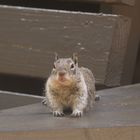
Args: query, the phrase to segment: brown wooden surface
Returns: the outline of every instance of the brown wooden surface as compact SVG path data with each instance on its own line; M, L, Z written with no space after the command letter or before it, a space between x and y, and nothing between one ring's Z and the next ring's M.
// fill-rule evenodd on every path
M15 107L22 106L35 103L41 102L43 97L39 96L30 95L19 93L4 91L0 91L0 110L5 109L11 108Z
M52 113L49 110L46 106L42 106L41 102L35 104L23 106L5 110L1 110L0 113L0 131L3 132L12 131L10 132L23 131L21 132L28 131L43 131L67 129L83 128L87 129L88 128L108 128L112 127L114 128L121 127L140 126L140 93L140 84L136 84L138 85L134 85L111 89L99 91L96 93L101 96L101 100L98 102L96 102L95 107L91 110L89 112L85 113L83 117L78 119L79 118L71 118L68 114L64 117L53 117Z
M70 139L77 140L90 140L94 139L99 140L109 140L107 139L116 140L140 140L140 107L139 109L140 103L140 93L139 95L140 88L140 84L136 85L126 86L122 87L105 90L100 91L96 92L101 96L101 100L95 104L95 106L93 110L87 113L81 118L72 118L68 116L62 117L53 117L49 110L44 106L41 105L41 103L14 108L0 111L0 139L5 140L25 140L23 139L30 140L43 140L47 139L56 140L72 140Z
M123 84L129 84L128 83L127 79L124 83L122 81L123 78L124 80L124 72L123 74L125 67L124 68L125 64L125 61L129 61L127 60L125 60L125 58L127 54L127 47L124 45L127 44L128 40L128 36L127 35L129 34L129 30L127 30L129 25L127 23L126 25L124 20L120 20L116 26L115 28L114 35L115 36L112 41L112 45L113 47L111 49L111 55L110 53L109 60L107 70L106 77L105 81L106 85L110 86L114 86L119 85L116 83L120 83L121 86L122 82ZM120 77L116 75L121 75ZM126 70L129 71L129 69ZM119 44L122 43L121 45Z
M139 15L140 11L140 0L135 0L135 6L131 7L125 6L112 6L112 13L117 14L123 15L131 18L132 24L131 23L131 27L128 43L128 47L127 52L124 63L125 66L124 67L122 83L125 83L127 81L130 83L132 83L134 75L136 62L136 58L138 53L138 51L140 44L140 13ZM139 75L139 80L137 81L140 81L140 77ZM138 64L136 65L138 65L137 67L140 65ZM140 73L140 71L137 72ZM138 76L138 75L139 74L135 75Z
M58 52L61 57L70 57L73 52L78 52L79 54L80 65L85 66L91 69L94 73L98 84L109 85L119 85L121 84L123 65L123 61L126 51L128 33L130 25L130 20L122 16L112 15L96 14L75 12L55 11L34 9L15 7L5 7L1 6L0 9L0 51L0 73L22 75L36 77L48 77L53 64L54 58L54 52Z
M140 138L140 127L119 127L115 128L93 128L83 129L65 129L61 130L45 131L33 131L27 132L29 131L23 132L3 132L5 133L0 132L0 139L3 140L40 140L95 140L93 139L98 140L139 140Z
M131 6L135 4L135 0L64 0L67 1L80 2L92 2L90 3L94 2L92 3L97 2L107 3L114 4L124 4L131 5ZM57 0L60 1L65 1L63 0Z
M73 4L77 3L81 4L79 3L85 3L85 4L89 3L94 4L98 3L100 4L104 3L109 4L120 4L125 5L134 6L135 2L135 0L56 0L50 1L52 0L46 0L46 3L50 4L50 2L54 2L54 4L57 2L73 3ZM31 3L32 3L33 6L36 2L39 4L38 7L42 2L43 4L43 1L37 0L36 1L32 0L19 0L21 1L17 0L11 0L7 2L8 1L2 0L0 2L0 4L5 4L6 6L6 3L9 4L15 3L13 4L20 3L17 5L27 4L27 5Z

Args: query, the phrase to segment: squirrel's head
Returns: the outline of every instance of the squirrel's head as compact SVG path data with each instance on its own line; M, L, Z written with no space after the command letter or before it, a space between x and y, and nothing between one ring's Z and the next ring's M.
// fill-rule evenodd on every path
M55 76L56 79L62 82L63 82L67 80L69 80L76 75L76 71L78 67L78 59L77 54L74 53L72 58L59 58L57 54L55 54L55 59L53 68L52 72L53 76Z

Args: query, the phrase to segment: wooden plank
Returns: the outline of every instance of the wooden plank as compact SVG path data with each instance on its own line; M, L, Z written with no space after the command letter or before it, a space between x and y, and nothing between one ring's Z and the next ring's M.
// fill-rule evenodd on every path
M46 132L52 130L55 132L54 130L62 130L67 129L71 129L74 131L76 130L74 129L102 128L115 128L126 127L124 128L131 127L140 127L140 94L139 95L140 88L140 84L136 84L138 85L134 85L116 88L106 90L98 91L97 94L101 95L101 100L95 104L94 108L89 112L85 113L83 117L78 119L74 118L72 118L68 115L67 115L63 117L53 117L52 113L50 111L46 106L42 106L41 103L34 104L5 110L0 111L0 132L10 132L8 131L14 132L21 131L19 132L38 131L44 131Z
M38 2L38 6L43 3L46 4L52 4L52 2L55 6L55 4L60 2L61 4L61 2L66 3L72 3L74 4L72 5L77 4L79 3L80 6L80 3L84 3L86 4L90 3L93 4L97 3L101 4L103 3L110 4L114 4L112 5L116 4L117 6L117 4L121 5L119 4L123 5L134 6L135 4L135 0L56 0L50 1L52 0L47 0L44 2L45 1L35 0L37 1L31 0L26 1L28 0L23 0L17 1L19 0L15 0L13 1L0 1L0 4L10 5L8 4L23 6L21 5L29 6L27 5L32 5L32 6L37 4Z
M135 0L136 5L132 7L122 6L112 6L112 13L116 14L120 14L125 16L129 16L130 17L132 22L131 27L130 33L129 34L131 35L129 35L127 51L126 56L124 62L123 78L121 83L124 84L129 84L133 82L134 75L136 62L136 58L137 56L140 43L140 25L139 27L140 23L140 20L138 12L139 14L140 12L140 0Z
M18 132L0 132L0 139L5 140L9 139L12 140L33 140L70 140L94 140L92 139L101 140L138 140L140 139L140 127L119 127L117 128L90 128L84 129L86 128L80 129L66 129L62 130L44 131L32 131Z
M4 73L22 75L28 76L39 77L48 77L52 67L54 59L54 52L58 52L61 57L70 57L74 51L79 53L80 65L85 66L89 68L94 72L96 79L96 84L102 84L111 86L114 85L120 85L122 77L123 63L126 51L128 34L130 25L130 19L122 16L101 14L87 13L76 12L60 11L46 10L25 8L17 7L13 7L1 6L0 11L0 36L2 36L0 39L0 72Z
M112 48L108 64L106 79L105 83L109 86L114 86L112 85L116 86L119 82L121 86L122 82L123 77L124 78L123 76L124 72L123 74L125 59L124 53L126 56L127 52L126 54L127 50L127 48L123 46L123 45L127 44L128 38L128 36L126 34L129 34L128 25L124 23L126 22L122 20L121 20L117 22L116 29L114 33L115 38L114 36L112 43L113 48ZM121 75L121 77L120 77L116 75ZM125 84L128 84L126 80ZM120 43L123 43L121 46ZM124 34L122 34L123 32Z
M79 2L86 2L95 3L93 2L100 3L104 3L117 4L125 4L133 6L135 4L135 0L64 0L66 1ZM63 0L57 0L60 1L65 1Z
M39 96L29 95L21 93L10 92L6 91L0 91L0 110L5 109L16 107L23 106L23 105L27 105L35 103L40 102L42 101L43 97Z
M135 4L135 0L95 0L95 1L97 1L97 2L113 3L114 4L114 3L117 3L117 4L127 4L127 5L131 5L131 6ZM94 1L94 0L93 0Z
M140 107L139 109L140 103L140 93L139 95L140 88L140 84L136 84L138 85L134 85L104 90L96 92L101 96L101 100L95 104L95 106L93 110L87 113L83 117L78 119L67 116L63 117L53 117L49 110L45 107L41 105L41 103L30 105L0 111L0 139L5 140L9 139L12 140L19 140L17 139L24 140L44 140L48 139L55 140L94 140L92 139L101 140L107 140L111 139L116 140L140 140Z

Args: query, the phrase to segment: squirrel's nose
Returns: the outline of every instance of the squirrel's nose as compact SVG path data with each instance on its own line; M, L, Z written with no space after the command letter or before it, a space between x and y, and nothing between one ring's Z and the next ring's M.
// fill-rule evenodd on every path
M59 72L59 76L62 77L65 75L65 72Z

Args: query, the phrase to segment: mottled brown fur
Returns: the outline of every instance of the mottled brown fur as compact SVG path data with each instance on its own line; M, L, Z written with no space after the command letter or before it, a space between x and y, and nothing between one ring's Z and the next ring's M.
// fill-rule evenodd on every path
M78 92L77 84L75 80L68 80L64 82L63 83L58 80L52 80L52 83L50 85L50 90L54 91L52 92L53 94L53 98L54 98L56 102L62 102L60 103L66 107L69 105L69 106L73 105L75 100L76 96L79 96L76 94L80 94Z
M75 55L73 58L74 59L68 58L60 58L60 59L56 56L55 58L54 67L51 74L46 83L46 98L48 102L48 104L52 109L54 116L60 116L64 115L63 112L65 108L71 108L72 110L72 116L78 117L82 116L83 112L85 109L89 109L89 107L92 107L95 101L95 81L94 77L92 73L89 69L82 67L78 67L78 62L77 64L78 59Z

